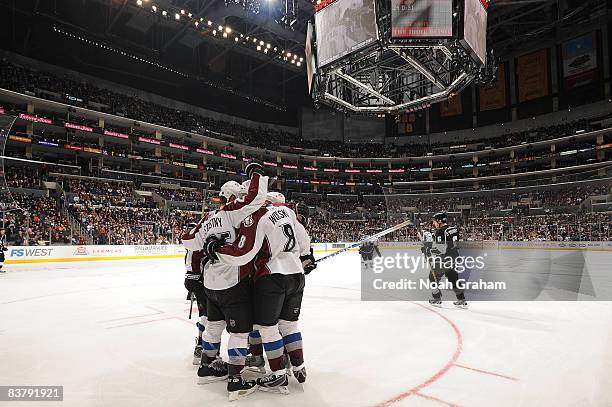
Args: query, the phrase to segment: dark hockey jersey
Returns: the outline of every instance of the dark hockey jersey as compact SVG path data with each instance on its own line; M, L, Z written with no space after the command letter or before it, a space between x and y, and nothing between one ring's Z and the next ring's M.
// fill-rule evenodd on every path
M459 236L457 228L455 226L445 225L435 230L433 235L434 241L432 249L432 254L445 257L448 256L454 257L458 256L458 248Z

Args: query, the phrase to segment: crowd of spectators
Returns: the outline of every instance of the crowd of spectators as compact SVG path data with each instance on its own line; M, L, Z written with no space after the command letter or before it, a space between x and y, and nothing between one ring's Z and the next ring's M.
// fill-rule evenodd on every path
M155 190L155 192L165 199L173 201L190 202L196 202L201 204L205 199L203 191L195 189L174 189L160 188Z
M589 207L583 204L589 196L599 196L610 202L611 183L592 182L520 191L505 191L464 194L428 194L365 196L350 196L307 193L289 195L289 200L299 203L298 208L308 207L310 215L310 231L314 242L356 241L386 228L407 218L412 219L416 226L405 228L387 237L396 240L417 239L417 227L426 223L431 213L442 210L448 212L466 240L498 239L505 240L599 240L612 238L611 224L612 214L588 213ZM9 239L20 244L77 243L86 240L99 244L160 244L176 242L184 225L196 217L207 200L202 190L178 185L176 189L163 188L150 183L145 187L169 201L193 202L193 207L183 205L182 210L173 210L139 191L141 182L132 180L120 181L98 178L51 175L61 189L46 191L40 181L42 169L10 166L5 174L17 211L2 209L4 222L9 228ZM22 188L38 188L43 196L31 196L23 193ZM69 208L69 216L62 215L62 206ZM79 226L72 231L71 220Z
M415 226L407 227L386 237L390 240L417 240L417 228L427 224L430 214L439 211L449 212L452 223L459 227L462 237L466 240L507 240L518 241L529 240L612 240L612 213L589 213L580 205L590 196L607 196L612 193L610 184L575 185L560 189L539 190L519 193L479 194L458 197L448 196L392 196L366 199L358 201L320 196L309 194L305 196L294 196L295 200L302 202L310 207L310 228L314 242L357 241L408 218L414 221Z
M135 199L134 192L130 183L124 182L101 181L101 180L69 178L60 178L58 181L60 182L64 191L72 196L72 202L76 203L83 202L108 206L140 206L141 202Z
M518 193L475 194L459 196L424 195L380 198L364 197L342 199L313 194L296 195L293 199L311 208L310 229L314 242L355 241L381 230L398 219L412 216L419 224L420 215L440 210L451 211L464 239L545 240L611 240L611 215L586 213L581 205L589 195L609 195L610 185L547 189ZM2 216L11 242L21 244L61 243L76 244L89 237L95 244L159 244L175 242L184 224L196 216L188 211L169 212L153 201L140 198L135 192L140 182L103 181L84 178L58 178L65 196L32 196L21 193L23 189L45 189L40 180L47 179L48 173L45 168L9 167L4 174L8 188L18 192L13 194L15 211L3 211ZM273 150L285 146L309 149L319 155L351 157L408 157L496 148L573 135L579 130L588 131L594 129L587 119L469 142L464 146L454 146L451 142L402 145L387 145L372 143L351 144L310 141L304 141L294 134L217 120L197 114L143 101L136 96L119 93L81 81L16 65L3 60L0 64L0 87L45 98L62 97L62 101L138 120ZM165 200L201 203L206 199L201 189L169 189L160 187L152 189ZM387 238L396 240L417 239L417 226L402 229ZM33 136L37 140L60 144L67 141L55 135L41 133ZM97 147L97 142L72 133L71 142L82 146ZM469 161L454 160L447 162L435 162L435 166L451 169L460 168ZM80 226L79 231L72 230L70 218L62 215L63 205L69 206L69 213ZM533 152L520 152L516 160L530 160L536 157ZM126 147L118 147L112 154L127 156L132 152ZM176 159L172 156L155 157L153 152L138 152L146 158ZM508 173L509 169L491 170L501 174ZM578 147L593 147L588 144L576 143ZM530 213L534 209L543 209L543 213ZM462 176L454 173L449 178ZM39 152L32 151L34 159Z
M38 168L30 167L19 167L6 165L4 171L6 185L10 188L41 189L41 179L43 179L43 170Z
M220 138L228 138L234 141L264 148L289 142L293 144L299 144L299 138L293 133L272 130L268 128L256 127L250 127L239 124L214 119L187 111L179 110L153 103L143 101L135 95L128 95L116 92L65 76L59 76L49 72L38 71L3 60L0 63L0 87L23 93L31 93L43 98L52 98L51 92L61 96L70 95L70 99L64 97L61 102L72 104L106 112L141 121L186 131L190 131L205 134L208 130L214 133Z
M144 101L136 96L116 92L65 76L35 70L3 60L0 63L0 86L17 92L33 94L43 98L60 98L62 102L86 107L117 115L181 130L194 132L265 149L276 150L282 147L305 149L314 154L324 156L353 157L413 157L427 155L480 150L529 143L572 135L581 130L588 131L593 129L586 119L551 126L536 128L527 131L501 135L483 140L476 140L457 146L458 142L448 142L412 143L405 145L374 143L350 143L310 140L303 140L294 132L286 132L258 126L248 126L220 120L194 113ZM83 146L91 144L83 139ZM95 142L90 147L96 147Z
M5 207L1 214L2 224L7 232L7 240L13 244L26 246L31 245L64 244L77 244L81 241L77 233L73 231L68 220L62 215L59 209L59 200L54 197L13 193L12 197L13 201Z
M105 207L86 204L75 204L70 206L69 211L93 239L93 244L112 244L116 245L131 244L164 244L177 243L183 226L192 218L189 212L167 214L158 208Z

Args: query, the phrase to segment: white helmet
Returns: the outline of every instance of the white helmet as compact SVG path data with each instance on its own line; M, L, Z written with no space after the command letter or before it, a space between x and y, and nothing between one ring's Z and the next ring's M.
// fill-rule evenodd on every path
M239 197L241 186L238 182L234 181L226 181L228 182L224 183L220 189L219 195L220 197L224 197L229 203L231 196L235 196L237 198Z
M266 200L272 203L276 203L285 204L286 202L285 196L282 193L274 191L272 191L267 193Z

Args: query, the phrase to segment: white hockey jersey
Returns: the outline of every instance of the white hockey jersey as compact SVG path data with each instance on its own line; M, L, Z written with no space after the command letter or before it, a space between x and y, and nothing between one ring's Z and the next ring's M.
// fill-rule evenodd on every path
M220 261L226 264L236 266L245 265L254 260L254 280L264 275L277 273L282 274L294 274L304 272L298 256L310 254L310 239L304 228L296 219L295 212L288 207L276 205L262 208L244 220L241 227L236 241L231 245L222 246L217 252Z
M250 182L249 189L245 197L228 203L220 211L211 211L197 224L195 228L182 236L183 245L189 250L195 251L203 249L205 241L209 236L213 235L223 238L228 242L234 242L236 238L236 232L243 220L261 208L265 202L268 186L268 177L255 174ZM248 265L231 265L218 262L207 262L203 270L204 287L213 290L221 290L231 288L252 272L252 267Z

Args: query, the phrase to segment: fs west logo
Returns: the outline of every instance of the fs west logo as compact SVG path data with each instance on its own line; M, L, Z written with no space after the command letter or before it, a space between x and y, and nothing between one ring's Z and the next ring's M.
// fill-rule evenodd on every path
M10 257L47 257L51 256L53 249L51 248L18 248L14 249L11 249L10 253Z

